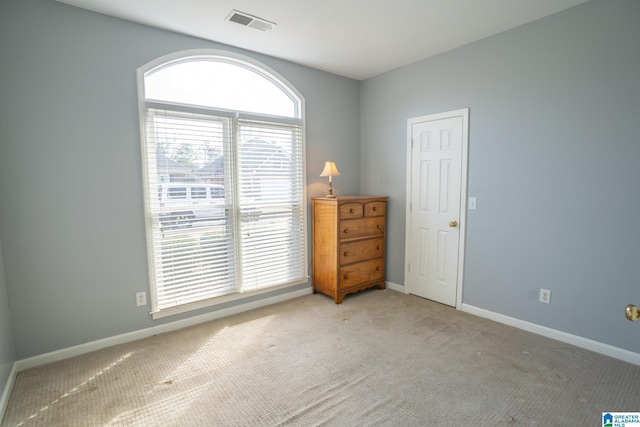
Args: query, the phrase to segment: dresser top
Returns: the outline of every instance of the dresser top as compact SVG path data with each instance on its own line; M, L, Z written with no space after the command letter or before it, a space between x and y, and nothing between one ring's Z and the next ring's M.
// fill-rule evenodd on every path
M334 197L315 197L311 199L314 200L335 201L339 202L360 201L365 200L387 200L389 196L338 196Z

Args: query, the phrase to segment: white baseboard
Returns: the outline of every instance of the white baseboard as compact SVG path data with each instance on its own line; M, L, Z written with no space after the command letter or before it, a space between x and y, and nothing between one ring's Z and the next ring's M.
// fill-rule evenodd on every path
M511 326L569 344L601 354L640 366L640 354L589 339L521 320L476 307L466 304L462 304L461 311Z
M180 329L228 316L236 314L307 295L312 293L311 287L234 306L224 309L164 324L90 342L20 360L16 362L17 371L20 371L92 352L98 350L125 343Z
M405 287L403 286L392 282L386 281L385 283L387 288L398 292L405 293L406 293Z
M14 362L8 378L3 391L0 397L0 424L1 424L6 410L11 393L18 371L18 366L17 362Z
M75 346L16 361L13 366L9 379L0 399L0 415L3 414L17 373L23 370L81 355L105 348L177 330L209 321L277 303L313 293L310 287L304 289L272 297L243 304L193 317L98 340ZM466 304L462 304L461 311L554 339L640 366L640 354L535 324L496 313ZM405 287L392 282L387 281L386 285L388 289L403 293L407 293Z

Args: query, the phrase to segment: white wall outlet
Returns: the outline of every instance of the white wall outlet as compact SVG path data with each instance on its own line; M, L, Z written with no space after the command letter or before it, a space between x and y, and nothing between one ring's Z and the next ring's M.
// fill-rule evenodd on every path
M140 292L136 293L136 305L139 306L144 306L147 304L146 297L146 292Z
M539 301L543 303L549 304L550 303L551 291L546 289L542 289L541 287L540 292Z

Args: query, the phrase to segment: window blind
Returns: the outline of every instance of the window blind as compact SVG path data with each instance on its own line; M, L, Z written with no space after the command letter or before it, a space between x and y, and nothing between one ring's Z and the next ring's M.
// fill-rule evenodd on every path
M146 202L154 312L238 292L245 292L306 281L306 262L303 149L302 126L294 120L243 118L242 114L187 107L155 102L146 104L146 133L143 149L145 169Z
M237 148L238 170L237 178L240 219L240 253L242 290L250 290L297 281L305 276L304 207L303 156L301 127L292 125L279 125L240 120L238 124L240 143Z

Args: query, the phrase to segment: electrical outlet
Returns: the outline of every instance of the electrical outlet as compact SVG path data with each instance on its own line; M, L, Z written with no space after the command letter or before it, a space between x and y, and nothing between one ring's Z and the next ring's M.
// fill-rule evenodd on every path
M146 297L146 292L140 292L136 293L136 305L139 306L144 306L147 304Z
M541 287L540 292L539 301L543 303L549 304L550 303L551 291L546 289L542 289Z

